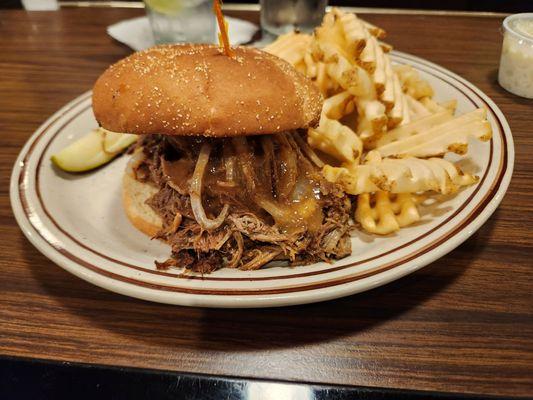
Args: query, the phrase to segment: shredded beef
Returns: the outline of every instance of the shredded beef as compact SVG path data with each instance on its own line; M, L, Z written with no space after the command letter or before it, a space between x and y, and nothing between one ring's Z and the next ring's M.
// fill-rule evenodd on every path
M351 253L349 216L351 206L349 198L335 185L324 180L319 170L305 154L292 136L299 132L239 139L232 147L227 143L232 139L220 139L178 138L156 135L145 136L136 144L145 157L134 169L137 180L156 186L160 190L146 202L162 217L163 227L155 237L168 243L173 248L170 260L155 263L160 270L177 266L201 273L209 273L222 267L239 268L245 270L257 269L274 260L283 260L292 265L299 265L342 258ZM203 180L202 202L208 218L216 217L225 203L230 205L229 212L222 225L211 231L203 230L195 218L188 190L202 141L211 141L214 151ZM279 222L260 205L260 199L266 199L280 209L300 206L296 192L303 181L305 189L314 188L306 195L317 198L311 203L319 205L313 212L321 217L318 224L296 218L292 225ZM239 166L232 181L229 181L224 157L234 156Z

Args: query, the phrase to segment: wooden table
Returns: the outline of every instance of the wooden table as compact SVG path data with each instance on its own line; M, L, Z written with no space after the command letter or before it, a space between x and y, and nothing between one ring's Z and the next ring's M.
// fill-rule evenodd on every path
M2 277L0 281L0 354L14 356L171 370L185 372L303 382L524 397L533 393L533 243L531 231L533 225L533 102L507 93L496 84L501 38L499 31L502 18L374 15L364 17L388 30L391 45L444 66L476 84L496 102L508 119L514 134L516 157L514 176L507 195L496 213L468 242L435 263L397 282L366 293L324 303L279 309L241 310L200 309L152 304L104 291L69 274L45 258L23 237L10 210L8 191L10 171L22 144L51 113L90 87L107 65L130 53L129 49L108 37L104 28L113 22L143 14L141 9L65 9L55 12L0 11L0 246ZM257 20L255 13L239 13L241 17Z

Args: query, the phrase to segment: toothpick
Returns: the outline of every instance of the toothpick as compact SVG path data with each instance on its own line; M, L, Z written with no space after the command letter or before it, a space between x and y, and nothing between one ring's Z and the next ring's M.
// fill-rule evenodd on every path
M221 0L214 0L213 9L216 16L220 32L218 36L219 38L219 45L224 48L224 53L229 57L233 57L234 53L230 46L229 40L228 29L228 25L226 21L222 12L221 5Z

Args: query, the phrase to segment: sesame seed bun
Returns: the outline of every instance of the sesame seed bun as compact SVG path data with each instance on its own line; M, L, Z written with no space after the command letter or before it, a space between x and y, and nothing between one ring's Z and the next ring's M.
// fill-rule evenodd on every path
M162 220L146 202L151 196L157 192L157 189L146 183L142 183L126 172L123 177L122 186L122 201L125 212L132 225L142 232L151 237L155 236L162 226Z
M102 127L112 131L139 134L196 135L219 137L226 137L242 135L268 134L315 126L319 120L322 104L322 97L313 83L286 62L274 56L254 48L235 47L235 57L228 57L215 45L164 45L135 53L111 66L98 79L93 90L93 109L97 120Z

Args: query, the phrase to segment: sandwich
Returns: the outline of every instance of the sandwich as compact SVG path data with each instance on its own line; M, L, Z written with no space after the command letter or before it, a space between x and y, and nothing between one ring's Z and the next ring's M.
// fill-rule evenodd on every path
M350 199L337 185L326 181L321 174L322 161L307 143L307 129L318 124L323 100L315 85L285 61L257 49L242 47L235 47L230 58L215 45L163 45L133 54L108 68L96 82L93 92L93 111L100 126L110 131L135 134L140 136L133 146L123 180L123 203L125 212L134 227L151 237L168 243L172 250L170 258L156 264L158 268L182 267L200 273L209 273L223 267L256 270L276 260L288 265L300 265L343 258L351 253L349 231Z

